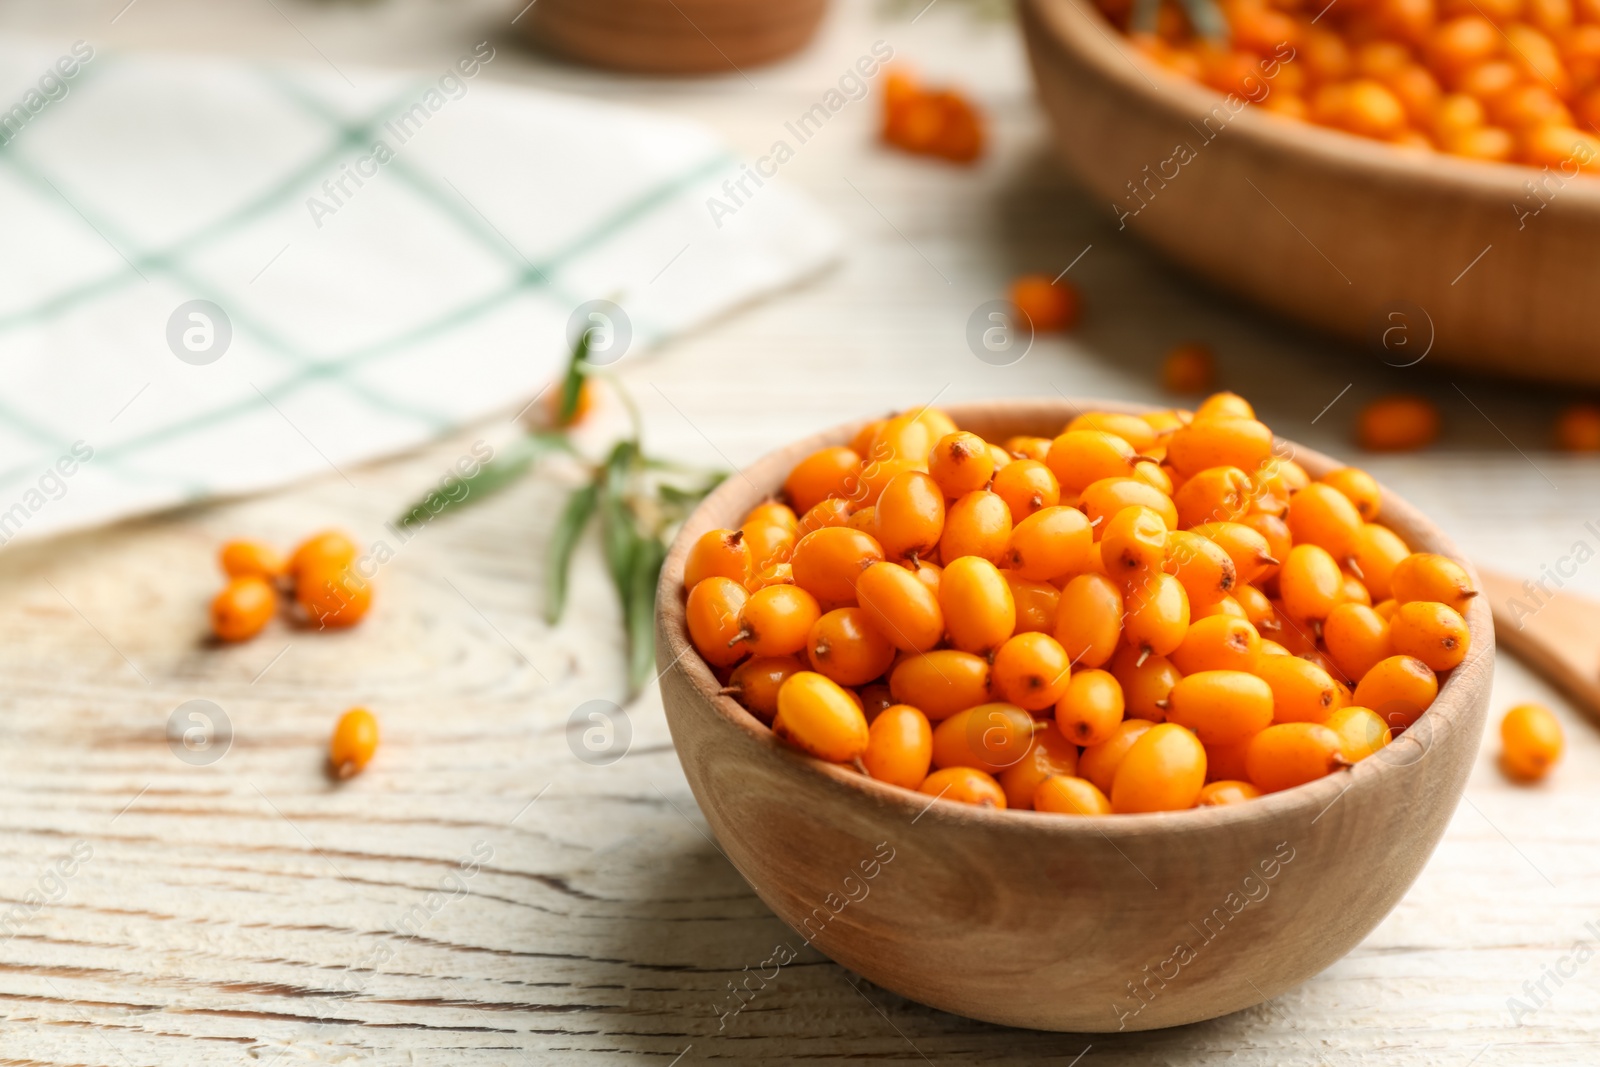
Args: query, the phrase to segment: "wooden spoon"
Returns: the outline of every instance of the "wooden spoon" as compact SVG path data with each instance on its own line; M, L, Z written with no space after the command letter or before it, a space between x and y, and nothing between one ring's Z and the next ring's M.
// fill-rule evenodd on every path
M1497 644L1508 649L1561 690L1591 719L1600 724L1600 601L1557 589L1550 593L1507 576L1479 568L1479 574L1492 611Z

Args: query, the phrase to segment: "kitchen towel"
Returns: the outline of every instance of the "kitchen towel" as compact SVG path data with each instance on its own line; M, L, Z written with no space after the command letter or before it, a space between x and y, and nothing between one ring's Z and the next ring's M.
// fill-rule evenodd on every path
M256 66L221 60L103 54L81 41L65 49L11 48L0 54L0 212L9 230L0 245L0 545L212 497L264 489L415 446L469 421L519 407L560 373L575 329L596 325L597 360L622 358L820 269L838 255L839 233L810 201L774 183L734 185L737 211L710 210L747 171L714 134L688 121L495 82L496 50L486 43L435 70L412 74Z

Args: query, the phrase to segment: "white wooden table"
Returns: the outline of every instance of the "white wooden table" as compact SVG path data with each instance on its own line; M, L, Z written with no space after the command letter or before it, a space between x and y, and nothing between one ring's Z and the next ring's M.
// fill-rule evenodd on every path
M337 636L276 629L242 648L208 648L204 622L216 544L241 533L283 541L335 523L368 537L477 438L510 435L506 421L475 428L410 457L270 495L0 554L0 1064L160 1065L329 1062L437 1065L851 1061L1130 1064L1568 1064L1600 1061L1600 963L1588 960L1517 1027L1507 1005L1582 942L1600 950L1599 748L1593 729L1560 704L1572 751L1548 784L1528 790L1502 780L1489 741L1449 834L1409 896L1356 952L1296 991L1230 1018L1169 1032L1092 1038L1005 1030L929 1010L859 982L810 950L722 1031L715 1013L730 979L789 935L712 846L680 774L654 692L629 707L632 750L605 768L578 761L564 740L567 715L587 699L622 700L618 615L595 547L579 550L569 620L554 630L540 621L542 544L562 486L539 477L414 539L384 571L377 607L365 626ZM1368 465L1426 508L1481 561L1525 575L1566 552L1600 510L1600 468L1543 453L1542 428L1562 396L1455 377L1431 364L1394 371L1357 348L1316 339L1184 281L1123 234L1054 167L1012 27L945 0L921 16L854 6L835 12L816 47L792 63L723 78L669 84L579 71L520 49L508 25L522 1L309 3L304 0L73 0L0 3L0 28L104 47L193 49L323 62L431 66L490 36L506 56L493 73L704 119L754 157L878 38L932 76L951 76L977 92L992 118L993 150L980 167L962 170L886 154L873 144L874 104L850 104L781 173L825 204L851 232L846 260L825 278L622 368L659 453L737 465L792 437L852 415L925 402L1035 392L1157 399L1154 368L1171 342L1203 337L1219 349L1225 382L1249 394L1275 428L1315 446L1341 451L1358 403L1395 388L1438 396L1450 423L1439 451ZM1019 365L997 369L975 359L963 340L967 315L1025 269L1056 273L1072 262L1088 311L1072 339L1041 339ZM336 788L322 775L322 749L335 714L360 701L382 716L384 747L367 775ZM211 765L186 765L168 747L168 715L191 698L216 702L233 723L233 747ZM1548 692L1515 663L1501 660L1494 710ZM1570 587L1600 590L1600 565L1590 564Z

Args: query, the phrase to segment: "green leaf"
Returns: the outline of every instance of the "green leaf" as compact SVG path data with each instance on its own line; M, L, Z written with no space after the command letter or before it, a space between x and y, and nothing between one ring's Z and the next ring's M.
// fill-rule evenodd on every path
M560 450L575 454L575 449L563 434L539 432L527 434L513 441L469 477L450 480L450 489L436 488L401 513L397 521L402 526L426 522L444 511L456 509L488 496L510 484L522 475L537 457L548 452Z
M629 682L630 694L635 693L649 680L654 663L655 596L660 572L668 548L660 538L642 538L635 553L624 612L628 638Z
M554 531L548 548L546 618L551 625L558 623L563 613L567 594L571 557L581 534L595 509L599 488L598 482L592 482L572 492Z
M632 466L637 457L638 447L636 442L624 439L614 447L597 477L600 488L599 506L605 559L620 600L626 603L633 558L639 539L633 516L626 502L627 483Z
M590 342L590 329L585 329L575 343L561 387L557 424L563 426L569 425L576 414L584 380L584 374L582 368L586 361Z

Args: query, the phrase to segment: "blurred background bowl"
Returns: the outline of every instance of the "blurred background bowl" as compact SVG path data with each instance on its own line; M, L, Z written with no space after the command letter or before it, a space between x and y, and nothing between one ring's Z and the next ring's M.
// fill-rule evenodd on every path
M1157 67L1136 53L1087 0L1021 0L1021 17L1032 66L1060 156L1078 179L1117 213L1145 205L1124 224L1176 262L1225 289L1282 314L1373 347L1384 362L1403 367L1427 350L1430 360L1490 373L1554 382L1600 384L1590 302L1600 290L1594 250L1600 246L1600 178L1566 178L1557 192L1535 199L1527 185L1542 173L1531 167L1477 162L1385 144L1246 108L1227 120L1222 95ZM1179 145L1190 146L1196 158L1181 166L1167 163Z
M1359 944L1410 888L1449 823L1477 754L1490 691L1494 642L1486 597L1475 598L1468 614L1473 649L1442 685L1434 705L1393 744L1346 772L1232 807L1137 815L1074 817L979 808L930 798L794 752L729 696L689 642L684 617L683 567L689 546L711 528L736 528L753 505L777 493L794 462L818 448L850 442L860 425L838 427L774 452L720 486L687 521L667 557L658 591L657 652L663 702L682 769L723 852L772 910L817 949L883 988L933 1007L994 1023L1050 1030L1101 1032L1166 1027L1212 1018L1265 1001L1321 971ZM1139 411L1127 405L1056 398L949 406L956 423L993 441L1015 434L1054 435L1081 409ZM1470 569L1448 538L1410 506L1385 491L1381 517L1415 549L1449 554ZM1307 449L1290 453L1316 478L1341 464ZM752 965L744 979L751 994L775 975ZM1190 943L1194 958L1175 962L1177 944Z
M826 9L826 0L537 0L522 21L527 33L540 45L580 61L602 67L648 73L679 74L731 73L741 68L771 62L798 50L812 38Z

